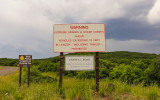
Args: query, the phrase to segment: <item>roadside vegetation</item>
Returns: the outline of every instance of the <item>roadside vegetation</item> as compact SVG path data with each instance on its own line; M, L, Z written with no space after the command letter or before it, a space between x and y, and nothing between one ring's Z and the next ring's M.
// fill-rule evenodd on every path
M62 93L61 95L58 86L58 76L53 73L41 73L41 75L39 75L40 79L36 81L35 82L33 76L32 79L30 87L28 89L27 83L25 78L26 76L25 67L23 71L23 75L22 79L23 79L21 88L18 87L18 71L12 74L5 76L1 76L0 79L0 100L22 100L20 99L29 100L63 100L61 99L70 100L120 100L159 100L160 92L160 88L155 84L149 85L151 86L145 86L144 88L143 84L128 84L124 82L118 80L102 79L100 81L99 93L96 92L95 85L95 80L93 79L78 79L75 77L64 77L63 80L63 84ZM54 79L54 81L49 81L51 80L47 78L48 76ZM45 81L44 77L46 77Z
M159 100L160 98L160 87L159 89L160 83L160 55L154 54L141 53L131 52L121 52L116 52L100 53L100 85L98 94L95 88L95 71L63 71L63 80L62 91L61 95L58 87L59 73L59 63L60 65L59 57L55 57L44 59L33 59L33 65L31 69L31 84L29 88L27 86L27 68L23 68L22 75L22 86L20 89L18 86L18 71L12 74L5 76L0 76L0 100L9 100L14 99L18 100L22 99L29 100L36 100L51 99L58 100L62 99L71 100L98 100L96 99L103 100L107 99L110 100ZM18 63L18 59L14 59L0 58L0 66L8 65L13 66ZM94 55L94 53L73 53L68 55ZM11 65L11 61L12 63L14 65Z

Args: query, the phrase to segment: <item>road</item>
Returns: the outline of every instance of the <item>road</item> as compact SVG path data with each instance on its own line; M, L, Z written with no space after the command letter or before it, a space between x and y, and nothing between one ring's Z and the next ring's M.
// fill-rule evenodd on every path
M16 70L20 70L19 69L18 67L12 67L4 66L0 66L1 67L0 72L0 76L2 76L10 74L16 71Z

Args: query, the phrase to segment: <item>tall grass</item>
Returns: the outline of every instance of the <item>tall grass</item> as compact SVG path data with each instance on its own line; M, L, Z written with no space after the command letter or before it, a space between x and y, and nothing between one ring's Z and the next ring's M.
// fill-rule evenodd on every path
M157 85L151 85L153 86L149 86L147 90L148 90L147 93L147 98L150 100L158 100L159 96L159 90Z
M90 80L85 79L87 80L79 80L75 78L70 78L72 79L68 79L64 80L64 88L63 88L65 92L66 98L66 99L73 100L71 99L84 100L89 100L93 99L93 90L94 92L93 88L94 84L94 80L90 79Z
M50 82L52 83L45 82L35 83L31 83L30 87L28 88L27 84L23 83L21 88L18 87L18 72L5 76L0 76L0 100L18 100L22 99L27 100L63 100L61 99L70 100L99 100L103 99L103 100L107 99L120 100L159 100L160 92L159 93L160 90L157 85L153 85L148 87L144 87L142 84L134 85L135 84L130 85L126 83L116 80L100 80L99 92L97 94L95 87L95 79L85 79L81 80L73 77L71 78L66 78L68 77L63 78L62 91L61 95L60 92L58 85L58 81ZM53 73L43 73L43 75L48 75L54 77L58 77L51 74Z
M13 99L18 100L22 99L29 100L41 100L48 99L48 100L52 99L56 99L56 100L60 99L60 96L58 92L58 86L57 82L55 83L45 83L35 84L35 83L30 85L29 89L27 85L28 84L22 84L21 88L18 87L18 81L13 81L16 79L12 78L15 76L18 77L18 74L11 74L11 75L7 76L0 77L0 100L2 99L3 100L15 100ZM10 76L12 75L13 75L14 76Z
M16 88L18 85L17 83L17 86L15 82L13 82L14 80L14 76L17 76L17 73L12 73L14 74L11 74L7 76L0 76L0 99L4 100L2 99L6 98L10 99L8 98L13 98L13 97L12 93L13 95L16 90Z

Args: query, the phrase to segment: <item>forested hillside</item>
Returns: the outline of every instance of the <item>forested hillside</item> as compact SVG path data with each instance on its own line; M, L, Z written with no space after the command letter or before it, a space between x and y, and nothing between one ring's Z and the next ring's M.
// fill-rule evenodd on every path
M117 52L111 52L99 53L100 57L99 62L100 60L100 77L101 79L106 78L112 79L110 80L117 79L126 82L129 84L135 83L134 84L142 83L145 85L149 85L155 83L159 85L160 85L160 63L159 58L160 60L160 55L154 54L140 53L134 52L121 51ZM58 55L57 57L53 57L45 59L35 59L33 60L33 64L32 71L36 71L34 69L40 73L41 72L53 72L57 74L58 75L59 74L60 58ZM95 71L64 71L64 75L70 77L76 77L81 79L88 78L95 78ZM18 59L13 59L1 58L0 61L0 66L16 66L18 63ZM95 55L95 53L72 53L70 54L65 54L68 55Z

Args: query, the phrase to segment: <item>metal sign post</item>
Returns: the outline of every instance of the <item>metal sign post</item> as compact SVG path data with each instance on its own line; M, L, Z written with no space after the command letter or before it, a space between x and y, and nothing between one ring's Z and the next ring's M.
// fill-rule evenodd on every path
M63 52L61 52L60 55L60 72L59 83L60 95L62 92L62 79L63 67L63 61L64 55L63 57Z
M99 89L99 52L96 52L96 90L98 93Z

